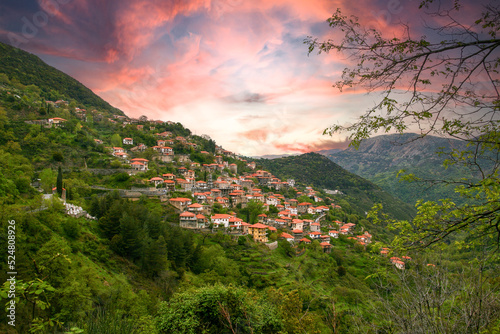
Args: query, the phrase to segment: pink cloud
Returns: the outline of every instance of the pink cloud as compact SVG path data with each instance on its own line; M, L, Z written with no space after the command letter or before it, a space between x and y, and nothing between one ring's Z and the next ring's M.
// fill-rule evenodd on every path
M308 143L274 143L273 146L281 152L290 152L303 153L314 152L322 150L341 149L346 149L349 145L350 142L346 139L342 141L326 140L319 140L314 142Z
M258 151L277 149L304 152L343 144L330 140L322 141L320 132L334 121L339 114L339 92L331 86L349 61L336 55L307 56L307 48L301 41L309 35L328 30L319 28L343 1L315 0L300 0L254 1L233 0L153 1L125 0L120 2L88 0L74 1L54 12L54 19L44 29L46 34L29 44L31 50L45 53L57 66L57 57L67 58L58 64L109 102L134 117L145 114L149 117L179 121L199 131L208 128L234 151ZM356 97L363 91L357 90L347 92Z

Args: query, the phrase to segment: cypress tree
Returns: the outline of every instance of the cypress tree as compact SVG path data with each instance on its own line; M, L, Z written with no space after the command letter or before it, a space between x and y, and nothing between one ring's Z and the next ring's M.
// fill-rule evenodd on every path
M63 180L62 169L60 165L58 168L58 172L56 185L56 189L59 196L63 195L62 194L63 184Z

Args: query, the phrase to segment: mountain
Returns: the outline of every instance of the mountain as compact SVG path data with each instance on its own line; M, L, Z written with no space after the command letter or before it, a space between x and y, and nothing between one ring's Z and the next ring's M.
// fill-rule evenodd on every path
M359 176L347 171L337 164L328 159L328 158L316 153L308 153L301 155L269 160L262 159L258 161L263 167L282 179L292 178L299 182L324 189L341 191L356 210L362 214L371 209L374 204L378 203L382 203L386 212L399 219L410 219L415 213L414 208L396 199L376 185L371 182L366 180Z
M419 199L430 200L437 200L443 198L451 198L455 200L460 200L451 187L442 185L431 187L429 183L410 183L399 180L396 176L400 170L404 170L408 173L412 173L419 177L426 179L458 179L470 173L467 169L454 166L444 168L443 163L449 153L454 149L464 150L465 146L463 142L457 140L428 136L421 138L416 134L391 135L383 135L363 140L358 149L351 147L345 150L329 154L328 158L347 170L373 182L396 197L408 203L413 204Z
M47 100L56 100L59 96L66 100L74 99L87 106L101 109L107 111L112 114L124 115L122 111L112 106L94 93L88 88L73 78L49 65L42 61L39 57L19 49L0 42L0 73L5 73L10 79L14 78L24 85L36 85L41 89L43 97Z
M269 155L257 156L251 157L254 159L273 159L285 157L291 156L295 156L297 154L278 154L274 155L270 154Z
M342 149L329 149L327 150L321 150L314 152L316 153L327 156L342 151Z

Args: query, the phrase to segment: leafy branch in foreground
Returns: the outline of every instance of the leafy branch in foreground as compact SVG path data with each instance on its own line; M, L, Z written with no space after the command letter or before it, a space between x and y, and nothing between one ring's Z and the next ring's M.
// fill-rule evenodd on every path
M486 241L494 237L498 249L500 238L500 179L499 175L500 161L500 98L498 72L500 65L500 40L497 35L500 29L500 6L493 1L484 7L483 12L470 22L463 15L458 18L461 8L459 0L455 2L451 9L446 10L431 1L423 1L420 6L427 10L426 15L439 25L418 28L432 31L433 39L413 36L409 25L403 25L403 33L398 37L385 38L381 32L363 27L356 16L344 16L339 9L327 22L341 38L322 41L309 36L305 41L311 54L316 50L320 53L334 51L344 54L354 65L344 70L341 79L334 85L341 91L351 87L361 87L367 91L381 94L380 100L350 125L334 125L324 131L325 135L340 132L350 132L351 145L358 147L360 141L379 131L388 132L420 132L419 138L431 134L459 139L467 144L465 150L452 150L444 163L445 167L453 165L466 166L474 176L455 180L426 180L435 184L444 183L456 185L455 191L468 200L462 205L458 205L449 200L444 199L439 203L434 202L418 203L418 216L411 222L393 222L393 226L402 232L396 242L405 247L427 246L443 240L460 231L466 232L471 239Z
M330 40L319 42L317 38L309 37L304 41L309 47L309 54L316 50L323 52L338 51L354 61L354 66L344 69L341 79L334 85L341 91L346 88L357 86L365 89L369 92L377 91L382 93L382 98L353 124L347 126L335 125L324 131L329 134L340 131L352 131L351 138L355 144L378 130L389 131L393 129L402 132L409 129L409 125L417 125L423 135L431 133L445 134L468 141L473 137L482 142L499 143L495 138L477 138L479 134L485 134L497 129L499 124L496 115L500 106L498 76L500 40L497 36L497 32L500 28L500 21L488 19L493 16L498 17L500 9L490 5L478 20L470 24L455 20L452 11L440 11L428 15L449 21L442 26L434 28L444 39L430 42L424 36L417 38L411 36L409 25L403 25L403 33L401 37L384 38L381 32L363 28L355 16L345 17L339 9L328 21L331 28L344 35L340 41Z

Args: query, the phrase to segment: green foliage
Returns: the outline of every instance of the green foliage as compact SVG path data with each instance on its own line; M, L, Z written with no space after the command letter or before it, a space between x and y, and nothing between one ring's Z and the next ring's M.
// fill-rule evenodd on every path
M264 207L262 202L258 201L250 200L245 208L239 210L240 216L245 221L250 224L254 224L258 222L258 215L262 214L264 211Z
M263 298L248 290L233 286L214 285L190 290L177 294L167 303L162 303L159 310L158 322L160 333L236 333L276 333L280 331L283 325L275 308Z
M114 147L121 147L122 145L122 139L120 135L116 133L112 135L110 139L111 145Z

